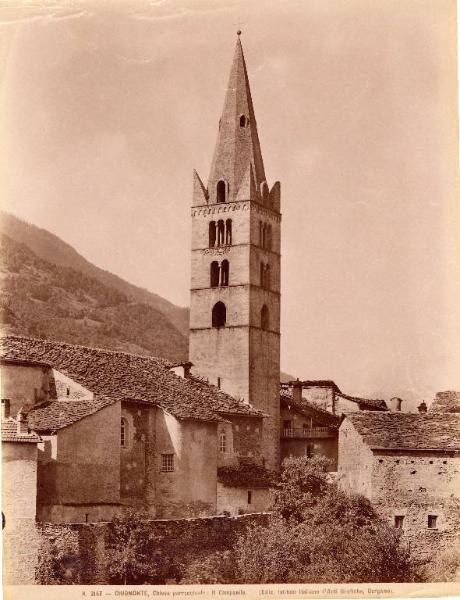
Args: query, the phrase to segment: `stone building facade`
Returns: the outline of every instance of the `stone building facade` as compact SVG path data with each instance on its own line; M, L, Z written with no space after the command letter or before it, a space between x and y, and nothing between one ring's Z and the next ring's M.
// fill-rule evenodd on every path
M18 421L9 416L4 415L1 428L2 440L2 502L3 548L3 584L34 584L34 570L37 564L38 542L35 528L36 514L37 482L37 445L41 440L37 434L29 431L25 415L21 413Z
M256 121L242 46L238 36L222 114L219 123L218 136L207 187L195 172L192 208L192 251L189 355L195 372L231 395L243 400L266 414L262 435L262 453L268 468L279 469L279 384L280 362L280 185L277 181L269 190L265 174Z
M458 533L460 526L460 504L459 500L460 478L460 414L415 414L395 412L363 412L348 415L343 421L339 430L339 483L345 490L361 494L369 498L380 514L396 527L401 528L413 555L426 559L437 551L445 549L458 542Z
M29 427L39 435L36 485L36 511L38 520L53 522L91 522L111 519L131 508L147 516L165 518L217 514L224 511L235 513L254 512L254 506L262 507L263 487L268 490L268 483L251 490L251 479L240 478L235 486L220 482L218 495L218 469L225 466L239 468L241 460L249 460L265 472L262 462L262 441L264 413L189 374L187 378L177 375L165 360L35 339L11 336L3 339L2 379L2 400L4 408L27 411ZM241 497L250 501L242 504Z

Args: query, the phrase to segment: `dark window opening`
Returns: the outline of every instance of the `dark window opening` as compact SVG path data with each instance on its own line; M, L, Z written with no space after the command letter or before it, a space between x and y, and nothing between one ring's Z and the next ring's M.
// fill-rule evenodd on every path
M270 265L266 265L265 272L265 283L264 287L267 289L270 289Z
M212 310L212 327L224 327L226 323L226 309L225 304L219 301L214 306Z
M259 246L262 247L263 245L263 225L262 221L259 221Z
M225 233L225 229L224 222L223 220L219 220L217 224L217 242L218 246L220 246L224 245Z
M403 529L404 517L403 515L396 515L394 518L394 524L395 528L396 528Z
M210 266L210 283L211 287L217 287L219 284L219 271L220 271L218 262L217 261L213 261Z
M246 125L246 119L245 115L241 115L240 118L239 123L240 121L240 127L244 128Z
M272 249L272 227L270 224L267 229L267 249L270 250Z
M261 312L261 329L266 330L270 329L269 328L269 311L265 303L262 307Z
M247 494L247 501L248 505L252 504L252 491L249 490Z
M313 451L314 449L313 444L309 443L308 442L306 449L305 456L306 454L307 458L312 458L314 453Z
M225 244L227 245L231 245L232 243L232 220L227 218L226 222L225 239Z
M209 247L214 247L216 243L216 225L215 221L211 221L209 224Z
M217 184L217 203L224 203L226 200L227 191L226 188L226 182L222 180L220 180Z
M69 397L70 395L70 387L67 387L66 390L66 396Z
M435 529L437 526L437 516L435 515L428 515L428 528L433 529Z
M221 377L217 377L217 385L218 389L221 389Z
M261 262L260 265L260 285L263 289L264 286L265 280L265 266L263 262Z
M228 260L223 260L221 264L221 270L220 268L221 274L221 278L220 285L223 286L228 286L229 284L229 264Z

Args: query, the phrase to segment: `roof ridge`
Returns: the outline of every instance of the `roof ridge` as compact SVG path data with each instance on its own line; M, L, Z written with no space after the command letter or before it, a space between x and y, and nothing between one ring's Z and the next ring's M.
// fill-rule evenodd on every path
M80 344L72 344L68 342L25 336L10 334L5 335L0 335L0 341L14 339L21 340L34 341L67 347L91 350L95 350L109 354L129 356L131 357L152 360L157 361L165 365L165 368L169 368L173 363L166 358L154 356L137 354L119 350L115 350L94 346L88 346Z

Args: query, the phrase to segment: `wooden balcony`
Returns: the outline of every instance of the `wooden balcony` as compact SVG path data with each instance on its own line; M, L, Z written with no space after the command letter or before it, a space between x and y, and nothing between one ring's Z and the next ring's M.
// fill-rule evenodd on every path
M320 438L337 437L337 431L335 428L327 427L307 427L303 428L289 428L281 429L281 438Z

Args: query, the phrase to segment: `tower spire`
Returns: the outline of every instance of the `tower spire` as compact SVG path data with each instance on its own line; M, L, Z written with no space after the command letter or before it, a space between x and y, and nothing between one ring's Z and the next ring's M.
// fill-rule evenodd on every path
M247 173L252 171L256 190L260 191L261 185L265 180L265 174L257 127L243 50L240 38L241 31L238 31L235 52L228 82L224 105L219 125L219 130L208 185L208 189L211 203L216 202L217 184L221 180L226 181L228 200L232 201L236 199L240 188Z

